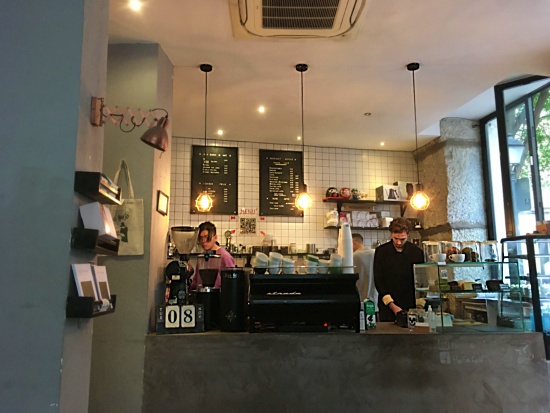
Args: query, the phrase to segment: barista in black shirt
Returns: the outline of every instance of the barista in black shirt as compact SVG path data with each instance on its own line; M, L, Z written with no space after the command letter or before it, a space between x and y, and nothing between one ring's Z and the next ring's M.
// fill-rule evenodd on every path
M410 229L410 222L404 218L396 218L391 223L389 228L392 240L376 248L373 265L375 286L379 294L378 304L380 321L395 321L395 315L402 310L406 311L410 308L415 308L416 304L414 285L413 264L424 262L424 255L421 249L407 240Z

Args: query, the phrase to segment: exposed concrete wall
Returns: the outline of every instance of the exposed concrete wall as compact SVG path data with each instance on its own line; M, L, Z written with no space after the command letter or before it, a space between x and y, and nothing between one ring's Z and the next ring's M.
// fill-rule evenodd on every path
M487 236L486 225L486 212L485 207L480 135L478 123L467 119L451 118L445 118L440 121L441 136L418 150L418 154L421 167L421 179L431 200L429 209L424 212L423 217L424 230L422 238L433 240L485 240Z

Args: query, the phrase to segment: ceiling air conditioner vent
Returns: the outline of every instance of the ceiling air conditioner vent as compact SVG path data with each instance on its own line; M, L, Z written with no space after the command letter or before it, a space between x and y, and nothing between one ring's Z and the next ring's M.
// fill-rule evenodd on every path
M370 0L229 0L233 31L235 38L256 38L260 37L269 38L354 38L357 32L361 18L364 14Z

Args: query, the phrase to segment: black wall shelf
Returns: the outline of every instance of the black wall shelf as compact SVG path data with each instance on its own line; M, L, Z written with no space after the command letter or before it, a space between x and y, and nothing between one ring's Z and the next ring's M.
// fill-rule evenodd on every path
M74 248L91 251L103 255L118 255L120 240L118 239L107 239L99 236L99 231L94 229L76 228L72 229L71 246Z
M340 213L342 209L342 204L359 204L366 205L370 204L374 205L378 205L382 204L387 205L399 205L400 207L401 215L405 215L404 214L410 201L392 201L370 200L362 200L364 199L358 200L351 199L333 198L325 198L322 202L331 203L336 203L338 212Z
M92 172L76 171L75 174L74 190L92 200L105 204L115 204L120 205L122 204L121 193L121 189L116 185L105 175L99 172Z
M111 295L110 298L111 308L103 311L101 311L102 301L95 301L93 297L83 297L75 296L67 297L66 310L66 318L92 318L108 314L114 313L116 306L116 295Z
M351 226L350 228L351 230L370 231L387 231L388 229L389 228L375 227L361 227ZM338 229L341 227L339 226L325 226L324 229Z

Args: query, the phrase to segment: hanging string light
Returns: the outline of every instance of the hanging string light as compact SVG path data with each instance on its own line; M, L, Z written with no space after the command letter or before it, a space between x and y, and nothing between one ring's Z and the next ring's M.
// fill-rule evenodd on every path
M205 98L204 121L204 139L203 162L203 168L206 164L207 140L207 106L208 84L208 73L212 71L212 66L209 64L200 64L200 70L205 73ZM213 201L208 193L207 188L205 183L204 185L203 192L199 195L195 201L195 205L198 212L209 212L213 205Z
M304 164L305 150L304 122L304 100L303 77L303 73L308 70L308 64L296 64L296 70L300 72L301 84L301 130L302 152L303 156L302 161L304 180L302 191L298 196L295 201L295 205L300 211L305 211L311 208L313 204L313 199L307 192L307 186L305 183L305 168Z
M418 142L417 119L416 94L415 79L415 71L420 68L420 64L416 62L407 64L407 69L412 72L413 98L415 131L416 153L415 159L416 159L417 178L417 182L416 191L412 196L410 200L410 204L413 209L418 210L425 210L428 208L430 201L429 197L423 192L423 186L420 180L419 168L418 155Z

